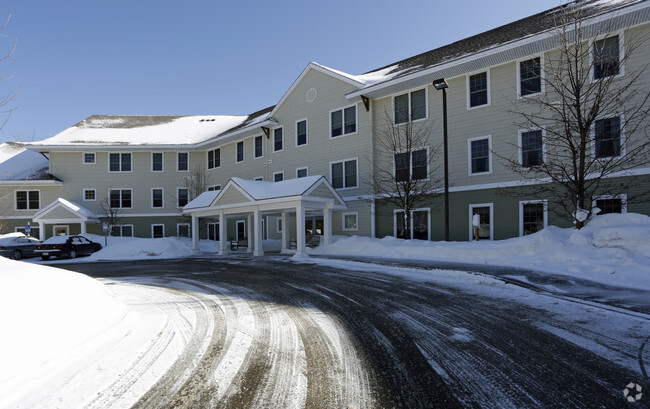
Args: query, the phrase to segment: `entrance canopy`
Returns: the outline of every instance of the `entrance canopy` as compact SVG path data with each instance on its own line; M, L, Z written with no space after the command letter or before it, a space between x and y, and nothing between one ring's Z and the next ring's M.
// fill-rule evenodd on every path
M226 240L226 221L228 217L248 217L253 227L252 234L254 241L249 240L253 245L253 255L263 255L261 225L262 214L282 214L282 248L286 250L287 236L287 214L296 212L296 251L300 254L304 253L305 245L305 212L323 212L324 230L324 243L329 243L331 236L331 219L332 211L346 209L346 204L323 176L311 176L277 182L254 181L238 178L231 178L222 190L204 192L185 206L182 213L192 215L193 226L192 231L195 251L198 249L198 218L219 216L220 220L220 245L222 255L228 252Z
M39 224L40 239L45 240L45 231L44 224L51 224L64 225L71 224L81 224L81 234L85 234L87 223L100 223L99 216L87 209L75 203L62 198L58 198L42 209L33 216L33 221Z

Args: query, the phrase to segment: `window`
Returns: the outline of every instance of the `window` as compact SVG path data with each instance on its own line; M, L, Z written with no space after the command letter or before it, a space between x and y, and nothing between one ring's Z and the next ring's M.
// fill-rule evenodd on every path
M95 164L96 162L96 157L95 153L83 153L83 164Z
M598 120L595 123L595 158L607 158L616 157L621 155L621 117L614 117Z
M264 181L264 177L260 176L259 177L255 177L254 180L255 181Z
M519 62L518 71L519 69L519 90L520 96L524 96L536 94L542 92L542 75L541 58L537 57L531 59Z
M207 191L216 191L221 190L221 185L215 185L211 186L208 186Z
M218 148L207 152L208 158L208 169L211 169L220 167L220 148Z
M131 172L132 168L132 157L131 153L109 153L109 172Z
M469 224L469 241L473 240L473 234L472 219L474 214L479 214L480 219L479 234L479 239L486 239L491 240L493 237L493 225L492 221L493 207L493 203L483 204L470 205Z
M528 167L539 166L543 164L543 130L531 130L529 131L519 131L520 143L520 162L523 167Z
M152 208L163 208L164 206L164 202L163 198L164 196L164 189L162 188L153 188L152 191Z
M182 207L186 205L189 201L189 193L188 188L178 188L177 191L177 207Z
M396 124L405 123L409 121L409 120L414 121L421 119L425 119L427 115L426 102L426 94L425 89L416 91L397 96L394 99L394 118Z
M471 108L485 105L489 105L490 101L489 94L489 84L488 71L468 76L468 107Z
M116 237L133 237L133 225L112 225L111 228L110 235Z
M600 212L597 214L620 213L627 213L627 195L618 195L614 196L610 195L606 195L604 196L600 196L595 198L593 205L594 206L600 209Z
M152 171L155 172L161 172L164 170L163 166L163 160L164 156L162 152L154 152L156 153L152 153Z
M164 225L160 224L153 224L152 227L152 238L163 238L165 233L164 232Z
M236 162L243 162L244 160L244 142L242 141L236 143Z
M275 172L273 175L274 182L279 182L284 180L284 172L282 171L280 172Z
M620 72L620 61L619 36L614 36L593 42L593 76L594 80L598 80L604 78L618 75Z
M331 163L331 179L332 185L335 189L350 188L358 187L357 178L357 161L355 158L350 160Z
M406 230L406 223L405 212L402 210L394 210L394 236L398 238L405 239L430 240L430 209L426 208L421 209L415 209L411 211L410 224L410 235L407 235Z
M356 106L352 106L347 108L342 109L331 112L331 137L335 137L356 133L357 129Z
M178 223L177 226L177 237L181 237L188 238L190 237L190 224L188 223Z
M428 153L427 149L419 149L411 152L397 153L394 155L395 165L395 180L398 182L402 182L410 180L410 179L415 180L427 179L428 175Z
M349 212L347 213L342 213L342 230L345 231L358 231L358 213L356 212Z
M185 172L189 171L189 153L187 152L178 152L177 155L177 171L181 172Z
M95 201L96 199L96 190L94 189L84 189L83 192L83 200L86 201Z
M132 208L132 189L111 189L109 193L110 208Z
M520 236L523 236L535 233L541 230L547 226L547 201L527 201L525 202L520 202Z
M283 128L278 128L273 131L274 139L274 152L282 151L283 149Z
M40 191L36 190L22 190L20 191L16 191L15 195L16 201L16 210L35 210L40 208Z
M308 168L306 167L302 168L300 168L296 169L296 178L300 178L307 177L308 175Z
M219 223L217 222L215 223L209 223L207 224L208 232L208 240L219 241Z
M482 137L470 139L468 140L469 150L469 175L491 173L491 164L492 160L490 152L491 150L491 136L486 137Z
M261 136L256 136L254 142L254 148L255 146L254 152L254 156L255 158L259 158L263 156L263 137Z
M307 145L308 141L307 134L307 120L305 119L306 120L297 121L296 124L296 146L300 146Z

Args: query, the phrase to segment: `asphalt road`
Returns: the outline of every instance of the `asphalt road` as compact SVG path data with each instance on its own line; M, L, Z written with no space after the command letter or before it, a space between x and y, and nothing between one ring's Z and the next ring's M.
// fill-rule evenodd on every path
M581 304L548 295L531 294L533 300L544 296L541 308L521 301L522 293L504 285L484 296L460 287L412 281L370 271L351 271L311 264L296 264L283 257L253 258L234 256L224 258L56 265L96 277L104 277L125 286L156 285L196 312L184 354L133 407L140 408L466 408L603 408L650 407L650 400L645 393L640 401L629 405L622 392L629 382L638 382L650 393L642 372L650 370L643 360L643 343L650 334L650 316ZM127 393L116 386L109 391L98 391L99 400L110 405L109 395ZM571 311L581 312L575 320L570 319ZM644 350L650 361L650 345Z

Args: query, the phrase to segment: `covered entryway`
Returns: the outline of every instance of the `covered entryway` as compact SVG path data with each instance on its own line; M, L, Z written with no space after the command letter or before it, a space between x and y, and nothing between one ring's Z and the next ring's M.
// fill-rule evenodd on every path
M219 216L220 253L225 254L230 252L227 239L228 220L246 220L248 244L254 255L264 255L262 243L263 235L262 224L263 216L274 215L281 218L282 252L287 253L292 252L288 243L295 240L296 254L304 254L306 245L305 237L307 217L322 217L323 244L331 242L332 228L332 211L348 208L343 200L323 176L312 176L278 182L255 181L238 178L232 178L221 191L213 191L205 192L185 206L182 213L192 215L193 248L198 251L199 218ZM289 226L289 218L295 219L295 226ZM290 237L290 231L295 232L295 237Z
M34 215L33 221L39 225L39 230L40 240L45 240L47 234L45 225L52 225L50 231L52 235L69 234L71 225L80 225L80 234L87 234L87 223L100 223L99 217L88 209L62 198L58 198Z

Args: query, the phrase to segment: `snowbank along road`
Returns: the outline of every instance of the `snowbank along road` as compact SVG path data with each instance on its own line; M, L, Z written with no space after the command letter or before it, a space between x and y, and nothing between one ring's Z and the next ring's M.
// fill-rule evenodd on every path
M370 266L358 271L310 264L297 264L280 257L252 258L233 257L171 261L60 265L101 278L117 295L158 308L167 319L159 321L161 329L117 379L107 380L88 402L86 407L185 408L566 408L620 408L629 405L623 391L631 381L649 390L643 344L650 333L650 316L555 298L484 277L471 278L465 273L439 272L441 278L416 281L387 274L392 267ZM162 369L160 362L165 354L177 357ZM646 393L633 407L650 407ZM650 358L650 347L646 347L645 356Z

